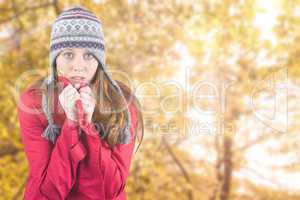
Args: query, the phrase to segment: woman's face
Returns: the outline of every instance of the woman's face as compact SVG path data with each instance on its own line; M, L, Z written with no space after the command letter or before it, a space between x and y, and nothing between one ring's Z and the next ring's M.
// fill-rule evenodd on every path
M71 78L78 79L83 79L86 81L90 82L94 76L96 72L98 66L98 62L91 52L84 48L68 48L63 51L58 55L56 59L56 63L57 71L58 75L63 76L69 79L73 79Z

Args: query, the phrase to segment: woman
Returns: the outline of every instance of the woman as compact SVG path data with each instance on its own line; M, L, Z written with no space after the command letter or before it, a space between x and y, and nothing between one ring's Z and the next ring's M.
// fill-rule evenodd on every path
M74 6L63 11L57 18L52 27L50 46L50 72L49 76L32 85L21 94L18 105L18 116L20 125L22 140L29 165L29 174L24 195L24 200L40 200L45 199L56 200L67 199L74 200L85 200L91 199L104 200L108 199L123 200L127 198L124 190L129 173L137 132L141 133L140 142L143 136L143 121L138 102L136 98L124 84L114 81L106 69L105 60L105 46L101 23L93 13L80 6ZM79 115L82 108L83 115ZM83 107L77 107L79 103Z

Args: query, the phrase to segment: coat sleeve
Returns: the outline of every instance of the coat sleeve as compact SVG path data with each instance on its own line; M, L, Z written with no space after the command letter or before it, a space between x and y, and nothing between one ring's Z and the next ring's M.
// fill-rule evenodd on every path
M20 96L17 109L22 141L24 146L25 153L29 164L29 178L28 176L24 197L25 200L30 200L51 199L56 200L65 199L72 187L75 181L76 172L78 164L85 157L86 153L85 149L80 140L78 133L78 125L74 122L70 120L65 120L60 133L54 145L50 142L41 136L42 133L45 129L37 113L41 112L36 106L31 95L25 93Z
M101 166L97 166L100 173L100 176L103 182L103 186L102 190L106 193L105 194L106 199L114 199L119 197L124 190L129 173L135 142L134 138L135 134L135 130L137 125L137 117L136 108L132 102L129 106L129 110L131 117L131 123L130 130L131 136L129 144L118 144L112 149L110 149L106 141L98 138L92 136L98 134L94 126L84 131L88 137L87 141L90 149L99 148L99 154L90 154L90 160L99 159L97 163Z

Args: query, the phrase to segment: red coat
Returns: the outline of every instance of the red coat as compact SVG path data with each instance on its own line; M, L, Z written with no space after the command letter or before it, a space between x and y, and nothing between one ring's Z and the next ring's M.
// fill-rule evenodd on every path
M21 94L18 104L18 115L20 126L21 136L29 166L29 175L26 186L24 196L24 200L45 200L43 199L58 200L66 199L69 200L126 200L125 185L128 176L134 148L134 131L136 127L136 107L131 103L129 107L131 115L132 122L130 130L131 134L130 144L117 144L111 151L108 147L108 144L99 137L94 125L91 122L79 137L79 125L75 122L66 118L64 113L54 115L54 122L61 126L61 132L54 144L41 136L48 123L41 106L41 91L30 87Z

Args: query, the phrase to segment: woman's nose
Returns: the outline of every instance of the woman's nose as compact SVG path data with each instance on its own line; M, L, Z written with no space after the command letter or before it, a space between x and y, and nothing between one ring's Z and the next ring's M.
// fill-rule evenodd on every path
M73 70L79 72L84 72L86 70L86 66L87 64L85 60L80 56L76 56L74 60L73 59L72 68Z
M73 71L76 72L80 72L80 73L84 72L84 69L79 67L73 67Z

